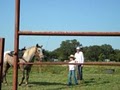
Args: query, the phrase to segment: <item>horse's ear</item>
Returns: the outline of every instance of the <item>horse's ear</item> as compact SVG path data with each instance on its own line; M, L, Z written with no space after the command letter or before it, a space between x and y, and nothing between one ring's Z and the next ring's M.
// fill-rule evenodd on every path
M38 43L37 45L36 43L36 47L39 47Z
M44 45L38 46L40 45L36 44L36 47L42 48L43 46Z

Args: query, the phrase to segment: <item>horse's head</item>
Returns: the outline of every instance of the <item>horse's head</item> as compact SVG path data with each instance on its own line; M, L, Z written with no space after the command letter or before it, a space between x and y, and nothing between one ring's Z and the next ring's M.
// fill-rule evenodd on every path
M36 59L40 60L41 62L44 57L42 48L42 44L40 47L37 43L36 46L36 51L35 55Z

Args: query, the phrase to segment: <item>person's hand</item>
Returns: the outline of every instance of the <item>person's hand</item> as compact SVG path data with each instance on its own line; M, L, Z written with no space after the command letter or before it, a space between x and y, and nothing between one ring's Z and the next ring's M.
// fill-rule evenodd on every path
M75 61L75 63L78 63L78 61Z
M83 67L83 65L80 66Z

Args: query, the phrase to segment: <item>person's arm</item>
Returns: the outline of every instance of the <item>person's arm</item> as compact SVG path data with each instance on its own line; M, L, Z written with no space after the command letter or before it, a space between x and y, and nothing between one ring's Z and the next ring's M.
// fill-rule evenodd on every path
M75 63L79 63L78 62L76 58L76 52L74 56L75 58Z
M81 63L84 63L84 56L82 51L81 54ZM82 67L84 66L82 65L81 65Z
M84 55L82 51L81 55L82 63L84 63Z

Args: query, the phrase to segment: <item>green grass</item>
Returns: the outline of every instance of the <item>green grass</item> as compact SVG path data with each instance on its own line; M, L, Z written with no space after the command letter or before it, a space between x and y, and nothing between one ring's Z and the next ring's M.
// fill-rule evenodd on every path
M67 86L68 66L57 66L51 65L53 66L40 66L42 67L33 66L31 71L29 80L29 84L28 86L22 85L23 86L18 86L18 90L120 90L120 67L100 66L85 66L83 70L84 76L84 80L82 81L78 81L79 83L79 85L74 85L74 81L72 86ZM3 84L2 85L2 90L12 90L12 70L10 70L7 75L7 78L9 85L7 86ZM116 71L111 74L110 74L106 71L109 69L113 69ZM18 80L20 81L21 74L19 71Z

